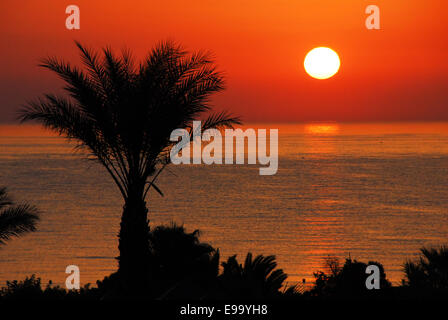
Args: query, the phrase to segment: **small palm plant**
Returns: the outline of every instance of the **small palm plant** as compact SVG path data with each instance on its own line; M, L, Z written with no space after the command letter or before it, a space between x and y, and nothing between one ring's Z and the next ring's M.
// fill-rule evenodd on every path
M415 289L442 290L448 290L448 246L442 246L439 248L420 248L420 258L416 261L407 261L404 266L404 270L406 277L405 284L410 287Z
M282 269L276 269L277 265L275 256L267 256L259 255L253 259L252 254L248 252L244 265L239 264L235 256L229 257L227 261L222 263L223 271L221 278L223 284L226 289L233 297L246 298L271 298L280 295L280 290L284 285L284 281L288 278Z
M205 113L209 113L202 123L202 130L227 128L240 123L239 119L225 112L211 113L210 96L224 89L223 77L213 64L209 54L201 52L190 54L171 42L165 42L156 46L140 64L136 65L130 51L123 51L121 56L117 56L108 48L104 49L101 55L77 43L84 68L79 68L55 58L44 59L41 66L54 72L66 83L65 89L67 96L48 94L36 101L30 103L20 111L19 117L21 121L35 120L44 126L78 143L79 147L85 149L101 163L110 175L123 196L124 205L119 234L119 273L124 285L132 292L146 291L149 285L150 253L148 244L149 224L147 215L146 196L151 187L163 196L155 180L170 161L170 150L177 142L169 141L172 131L179 128L188 130L192 135L192 122Z
M38 211L36 207L26 204L14 205L10 198L8 196L6 188L0 188L0 245L4 245L12 236L19 236L26 232L35 231L36 224L39 219L38 215Z
M201 242L199 238L200 234L199 230L190 233L186 231L184 226L173 224L166 226L157 226L151 231L150 238L150 244L154 262L156 265L158 284L161 291L157 298L172 298L177 297L192 298L197 294L202 297L215 284L219 271L219 250L216 250L207 243Z
M195 274L206 279L217 277L219 270L219 250L215 250L213 247L206 243L201 242L199 238L200 234L199 230L190 233L186 232L184 226L172 223L167 226L158 226L151 231L150 236L150 246L155 262L159 264L158 269L170 278L164 281L172 281L186 276Z

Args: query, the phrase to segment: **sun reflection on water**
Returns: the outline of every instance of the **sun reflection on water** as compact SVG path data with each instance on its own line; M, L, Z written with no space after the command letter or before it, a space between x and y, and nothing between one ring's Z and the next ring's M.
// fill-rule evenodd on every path
M312 123L314 124L309 124L305 125L305 131L307 134L322 135L333 135L338 133L339 131L339 127L337 124L333 123Z

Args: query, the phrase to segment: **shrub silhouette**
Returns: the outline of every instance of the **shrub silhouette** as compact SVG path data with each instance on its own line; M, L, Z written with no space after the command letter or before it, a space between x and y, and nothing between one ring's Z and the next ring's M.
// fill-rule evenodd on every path
M161 293L160 298L174 298L181 297L188 298L200 297L207 294L206 292L215 284L219 270L219 251L208 244L199 242L200 233L198 229L191 233L187 233L183 226L178 226L174 223L169 226L159 226L150 232L149 240L152 256L152 260L155 265L153 269L156 274Z
M189 233L183 227L172 223L171 225L154 227L149 233L148 244L150 248L152 265L151 270L153 280L150 284L153 290L147 292L147 298L166 299L218 299L235 298L239 299L252 298L275 298L283 295L293 297L299 295L294 286L281 291L287 276L281 269L276 269L275 256L266 256L260 255L253 258L251 252L247 254L244 265L240 265L235 256L229 257L227 261L222 263L222 273L219 275L219 262L220 258L219 251L208 244L201 242L199 238L200 234L199 230ZM105 299L122 297L121 289L117 273L115 273L97 282L100 291Z
M216 284L219 268L219 250L216 250L211 246L199 240L200 232L197 230L191 233L186 232L185 228L173 223L167 226L158 226L148 233L148 244L151 255L151 289L144 294L148 297L160 299L176 299L181 298L198 299L206 295ZM122 288L119 283L117 274L115 273L96 283L105 296L105 298L114 298L122 296Z
M416 261L407 261L404 266L404 270L406 278L404 282L405 285L412 289L428 291L436 290L437 291L444 291L448 294L448 247L444 246L438 248L420 248L420 258Z
M383 291L391 287L391 283L386 279L386 275L384 271L384 267L379 262L369 261L368 264L347 258L342 268L336 258L329 258L326 262L327 273L319 271L314 274L316 280L315 285L309 294L313 296L326 297L362 297L366 295L379 294L374 290L368 290L365 283L368 276L366 273L366 269L368 265L375 265L379 267L380 273L380 287Z
M336 258L327 259L325 269L315 273L316 283L310 291L302 292L298 286L285 287L284 282L287 276L277 266L274 256L258 256L254 258L249 252L243 265L238 263L236 256L232 256L222 263L222 273L218 275L219 251L206 244L200 242L198 230L188 234L182 226L172 225L156 227L150 236L152 250L156 264L153 268L155 282L151 283L155 288L147 298L163 300L167 299L196 300L239 299L303 299L307 300L334 299L370 299L374 298L391 300L420 299L431 298L444 299L448 297L446 274L447 248L443 247L435 249L421 249L421 256L418 261L406 263L406 280L401 287L392 287L380 263L372 261L365 263L347 258L342 268ZM66 290L50 283L42 290L41 280L33 275L22 281L7 281L7 286L0 289L0 301L12 299L20 300L29 299L68 300L78 299L87 300L97 300L107 298L127 298L120 289L121 282L116 272L102 281L97 282L99 288L90 288L89 284L78 290ZM366 276L365 272L367 265L377 265L380 270L380 290L367 290L365 286Z
M15 281L7 281L6 286L0 290L0 301L5 300L98 300L100 296L97 288L90 288L90 284L88 284L78 290L67 290L58 286L53 286L50 280L45 289L42 289L41 279L36 277L37 276L33 275L21 281L13 280Z
M217 277L219 269L219 252L208 244L199 242L200 233L198 229L191 233L187 233L183 226L179 226L173 224L170 226L159 226L150 232L149 240L153 259L158 265L159 272L165 274L172 279L182 279L183 277L195 274L206 279L210 277Z

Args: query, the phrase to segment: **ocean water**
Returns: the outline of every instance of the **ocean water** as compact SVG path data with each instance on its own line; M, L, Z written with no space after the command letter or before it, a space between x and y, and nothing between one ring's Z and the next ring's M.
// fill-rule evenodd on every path
M448 242L448 123L376 123L360 124L313 123L309 124L265 124L258 127L279 128L279 169L275 176L259 176L259 165L194 165L172 166L160 177L159 186L165 193L164 198L152 192L148 199L150 224L183 223L189 231L202 230L201 239L220 249L222 260L236 253L242 263L248 251L254 254L276 255L278 264L289 276L288 282L313 281L313 272L323 269L324 260L329 256L339 257L342 263L346 257L365 261L374 260L383 263L388 278L397 285L403 277L402 267L405 260L415 258L420 247L441 245ZM30 127L1 126L0 131L0 185L8 186L10 195L19 202L24 201L37 205L42 212L37 231L12 240L0 249L0 286L7 280L22 279L32 274L61 285L65 282L65 267L72 264L80 266L81 284L92 283L116 270L117 236L123 201L112 181L101 166L74 153L71 145L61 138L50 136Z

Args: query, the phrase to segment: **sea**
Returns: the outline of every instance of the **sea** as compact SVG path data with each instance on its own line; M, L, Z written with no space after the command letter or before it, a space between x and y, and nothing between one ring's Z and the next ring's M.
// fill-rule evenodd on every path
M276 256L278 267L288 274L287 284L304 283L311 285L314 280L313 272L326 271L325 260L337 257L342 265L347 258L365 262L377 261L383 264L388 279L397 286L404 278L403 263L416 259L421 247L437 247L448 243L448 122L364 123L313 122L309 123L280 123L246 124L244 128L278 129L278 172L274 175L259 175L260 164L211 164L171 165L159 176L158 185L164 194L163 198L156 192L150 192L147 201L151 226L173 223L183 224L188 231L201 230L200 239L219 249L222 261L235 254L241 264L248 253ZM10 240L0 248L0 287L8 280L21 280L34 274L45 284L51 280L53 284L64 286L67 266L76 265L80 270L81 285L94 284L117 269L118 242L117 237L123 202L121 195L106 171L97 162L74 150L74 144L35 126L0 125L0 186L6 186L11 197L18 203L29 203L39 207L41 219L36 231Z

